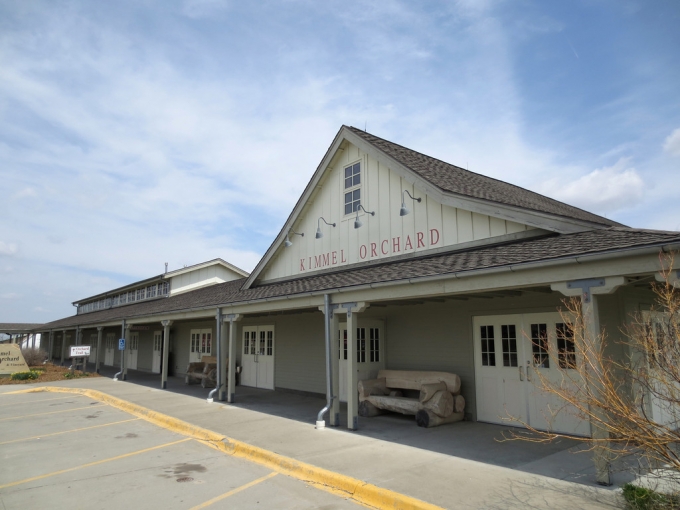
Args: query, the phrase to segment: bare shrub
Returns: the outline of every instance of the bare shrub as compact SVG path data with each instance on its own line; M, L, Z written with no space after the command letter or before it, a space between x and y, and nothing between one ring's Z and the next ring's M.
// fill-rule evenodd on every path
M35 366L42 365L47 358L47 354L45 350L38 348L29 347L31 348L23 348L21 351L25 361L30 366Z

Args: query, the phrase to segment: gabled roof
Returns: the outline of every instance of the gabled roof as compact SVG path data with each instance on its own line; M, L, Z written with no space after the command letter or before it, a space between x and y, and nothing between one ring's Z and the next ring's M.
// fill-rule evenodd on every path
M615 227L569 234L549 234L543 237L450 252L444 254L398 261L385 262L376 266L332 271L328 273L302 277L287 281L260 285L247 289L243 288L244 278L198 289L164 299L135 303L128 306L104 310L68 317L44 325L36 331L72 328L79 325L93 325L170 313L206 309L242 303L291 298L300 295L331 293L341 290L367 288L381 285L414 283L433 278L454 278L491 271L538 267L545 264L576 264L590 257L614 257L622 253L634 255L642 250L677 250L680 246L680 233Z
M343 125L337 134L281 230L244 284L244 289L252 286L284 240L286 234L300 215L338 150L346 140L372 155L380 161L386 161L393 170L400 172L411 182L443 203L485 214L510 220L557 232L575 232L624 225L508 183L472 172L383 139L356 128Z
M528 209L579 220L605 226L624 226L619 223L511 184L473 172L420 153L353 127L346 128L382 152L405 166L432 184L444 191L460 195Z

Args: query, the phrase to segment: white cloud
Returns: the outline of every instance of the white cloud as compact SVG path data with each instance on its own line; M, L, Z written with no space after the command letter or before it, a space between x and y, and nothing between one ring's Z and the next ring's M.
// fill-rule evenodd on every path
M674 156L680 156L680 128L673 131L665 140L663 148L667 152Z
M561 177L552 179L538 187L538 191L556 199L587 210L601 214L608 214L626 208L631 208L642 201L644 196L645 184L635 168L630 165L632 158L620 158L614 165L594 170L570 182Z
M18 249L17 245L14 243L8 243L1 241L0 242L0 255L5 255L9 256L14 255L17 253Z

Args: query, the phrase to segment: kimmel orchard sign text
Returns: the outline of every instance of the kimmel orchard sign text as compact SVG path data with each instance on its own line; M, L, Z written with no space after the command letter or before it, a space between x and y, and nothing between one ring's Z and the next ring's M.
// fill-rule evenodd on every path
M416 232L413 237L410 235L394 237L390 239L384 239L378 242L372 242L359 246L358 255L358 260L363 260L383 257L400 253L433 247L439 243L441 238L440 233L438 229L429 229L429 235L424 232ZM347 256L344 249L327 252L319 255L300 258L300 264L299 268L300 272L325 268L347 263Z

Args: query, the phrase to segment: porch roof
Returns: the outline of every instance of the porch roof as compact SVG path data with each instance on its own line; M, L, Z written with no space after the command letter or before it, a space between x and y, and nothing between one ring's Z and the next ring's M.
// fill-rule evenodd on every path
M435 255L332 271L268 284L262 284L246 289L242 288L245 278L203 288L159 300L137 303L65 318L37 327L35 331L55 330L108 322L211 307L342 289L380 283L409 280L525 264L530 264L594 254L611 254L618 252L680 243L680 232L670 232L614 227L572 234L554 235L444 253Z

